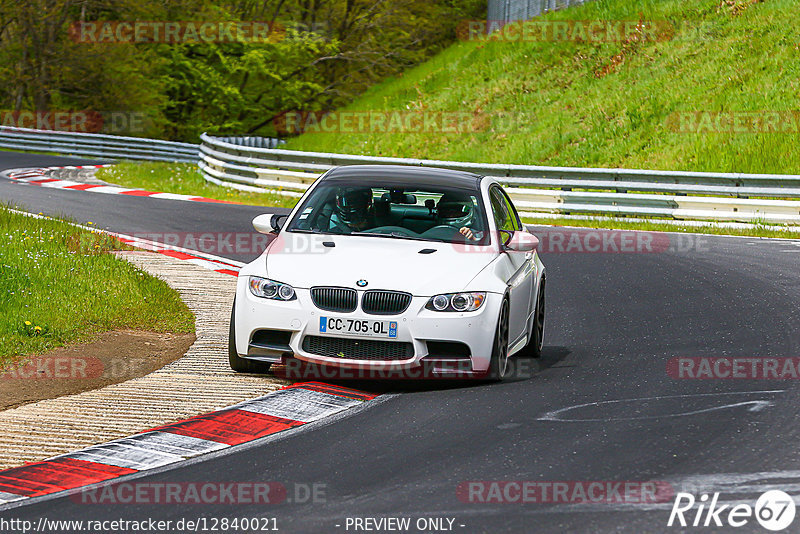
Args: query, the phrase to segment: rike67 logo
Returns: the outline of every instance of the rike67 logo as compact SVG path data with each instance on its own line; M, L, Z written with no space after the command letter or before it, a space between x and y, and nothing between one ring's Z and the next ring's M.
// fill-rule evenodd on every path
M754 519L764 528L771 531L781 531L789 527L795 518L796 506L792 497L783 491L777 490L771 490L762 494L757 500L754 506L740 501L721 504L719 500L720 493L715 493L711 496L702 493L698 499L690 493L680 492L676 495L667 525L669 526L718 527L726 526L733 527L740 527L748 524Z

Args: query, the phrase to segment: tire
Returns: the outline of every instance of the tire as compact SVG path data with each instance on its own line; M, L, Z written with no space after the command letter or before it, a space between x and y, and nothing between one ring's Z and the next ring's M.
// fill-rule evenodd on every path
M540 358L542 354L545 322L546 301L545 292L545 279L542 279L539 286L534 323L532 329L532 335L525 352L532 358Z
M235 311L236 305L234 301L231 313L229 332L229 360L230 366L234 371L242 373L255 373L259 374L266 373L270 370L271 365L270 363L242 358L237 354L235 339Z
M501 381L507 377L508 371L508 346L509 324L509 303L508 299L504 299L499 313L490 363L489 372L489 380Z
M545 281L543 278L539 285L539 289L536 302L536 309L534 313L534 318L531 330L531 334L525 347L518 352L520 356L532 358L540 358L542 354L545 318Z

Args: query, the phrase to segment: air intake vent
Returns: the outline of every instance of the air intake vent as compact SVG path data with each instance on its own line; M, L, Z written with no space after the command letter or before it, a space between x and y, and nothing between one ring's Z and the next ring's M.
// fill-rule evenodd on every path
M379 315L392 315L399 314L405 311L411 303L412 295L406 293L393 291L369 290L364 293L362 300L362 309L365 313Z
M355 290L346 288L326 287L318 287L310 289L313 302L319 309L336 312L351 312L355 310L357 306L357 294Z
M343 338L316 336L306 336L303 340L303 350L309 353L328 357L352 360L381 361L395 361L412 359L414 355L413 344L406 342L400 342L369 340L359 340Z

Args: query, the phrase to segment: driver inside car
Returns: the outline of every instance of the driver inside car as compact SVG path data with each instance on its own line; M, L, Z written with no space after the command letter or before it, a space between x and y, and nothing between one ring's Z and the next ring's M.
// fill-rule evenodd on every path
M454 228L458 228L459 233L468 239L476 241L481 240L483 236L483 232L473 230L470 226L472 223L474 208L472 198L468 195L453 193L445 193L439 200L436 207L436 212L437 224L450 226Z
M376 227L375 210L373 200L373 191L369 188L340 188L335 195L334 215L331 219L331 226L346 232L354 231L358 232Z

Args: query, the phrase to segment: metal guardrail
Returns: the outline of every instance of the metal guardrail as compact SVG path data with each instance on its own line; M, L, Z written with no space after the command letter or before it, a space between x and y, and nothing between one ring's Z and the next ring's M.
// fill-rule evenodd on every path
M198 159L199 146L195 144L167 141L154 139L97 134L32 129L4 126L0 126L0 148L27 151L52 152L57 154L121 159L187 162L195 163Z
M284 140L277 138L254 136L228 136L226 137L218 137L222 141L242 146L257 148L277 148L280 144L285 144Z
M800 201L791 199L800 199L800 175L717 173L623 169L577 168L474 163L305 152L247 146L202 134L201 138L199 167L207 180L215 183L253 190L277 190L285 194L299 196L322 172L335 166L362 164L408 165L462 170L497 178L505 187L521 211L533 215L537 213L616 215L681 219L800 224Z
M527 20L546 12L563 9L576 5L582 5L586 0L489 0L487 19L494 22L498 21L505 22Z

